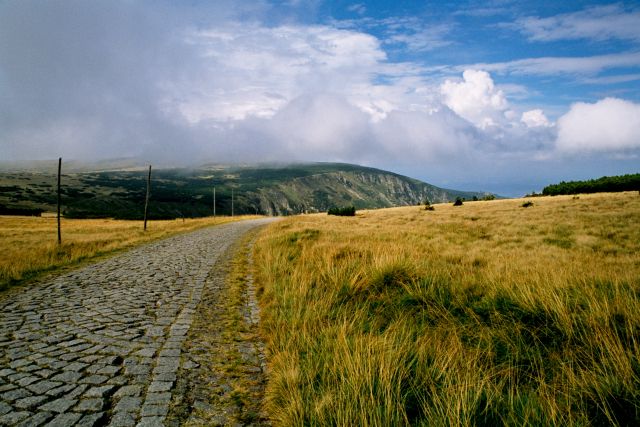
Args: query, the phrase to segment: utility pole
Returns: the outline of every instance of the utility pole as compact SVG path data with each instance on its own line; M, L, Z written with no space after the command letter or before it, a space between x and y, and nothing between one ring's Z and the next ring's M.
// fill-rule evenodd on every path
M60 156L58 165L57 186L57 231L58 245L61 246L61 221L60 217L61 211L61 165L62 159Z
M150 193L151 172L151 166L150 164L149 169L147 181L147 185L145 202L144 211L144 231L146 231L147 227L147 217L148 205Z

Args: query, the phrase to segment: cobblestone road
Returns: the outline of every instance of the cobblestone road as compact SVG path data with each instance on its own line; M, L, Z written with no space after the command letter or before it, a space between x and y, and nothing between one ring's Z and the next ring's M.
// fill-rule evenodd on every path
M141 426L162 425L168 412L179 368L191 363L181 356L183 344L205 284L215 262L233 242L251 228L266 223L268 219L231 223L152 243L107 260L56 278L48 282L20 289L0 299L0 425L48 426Z

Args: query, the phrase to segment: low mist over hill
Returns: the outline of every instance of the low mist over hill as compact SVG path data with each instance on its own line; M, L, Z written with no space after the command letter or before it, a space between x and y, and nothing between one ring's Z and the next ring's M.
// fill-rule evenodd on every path
M153 169L149 213L152 218L171 218L209 216L213 214L215 189L215 207L217 215L230 215L233 207L234 214L284 215L325 211L333 206L353 205L358 209L420 204L427 198L431 203L450 201L458 197L469 199L486 197L489 193L469 192L445 189L387 171L348 164L328 163L313 164L241 166L206 165L191 169ZM108 217L133 219L142 217L146 186L147 168L128 163L122 167L106 170L103 165L63 165L62 190L63 213L69 217ZM0 175L0 213L23 213L55 210L56 200L56 176L52 167L40 164L20 167L6 168Z

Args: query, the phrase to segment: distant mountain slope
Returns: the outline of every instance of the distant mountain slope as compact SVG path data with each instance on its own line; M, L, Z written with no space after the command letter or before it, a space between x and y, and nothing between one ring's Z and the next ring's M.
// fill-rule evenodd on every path
M485 193L474 193L443 189L408 177L377 169L345 164L317 164L315 165L305 165L304 169L298 170L299 166L279 170L298 171L298 176L292 176L288 179L258 190L260 209L265 212L282 214L290 212L311 211L309 212L325 211L332 206L354 205L357 209L385 207L420 204L427 198L433 203L450 201L458 197L468 198L483 197Z
M231 214L232 191L235 214L252 213L280 215L325 211L332 206L354 205L358 209L420 204L427 198L433 203L450 201L458 197L470 199L484 197L487 193L467 192L444 189L388 171L348 164L328 163L313 164L238 166L207 165L193 169L167 169L153 170L150 212L151 218L193 217L211 215L213 211L213 188L216 188L216 214ZM63 177L63 202L65 215L69 217L97 217L138 218L142 216L146 171L127 166L121 170L67 173ZM0 213L22 212L26 209L55 210L55 176L50 172L31 171L16 171L0 173Z

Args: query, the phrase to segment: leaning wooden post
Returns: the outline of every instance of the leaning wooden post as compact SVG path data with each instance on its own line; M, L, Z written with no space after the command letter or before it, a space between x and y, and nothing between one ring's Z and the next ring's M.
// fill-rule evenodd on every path
M150 164L149 169L147 183L147 187L146 194L144 212L144 231L146 231L147 227L147 216L148 206L150 191L151 171L151 166Z
M60 217L61 211L61 165L62 159L60 156L58 165L57 186L57 231L58 245L61 245L61 221Z

